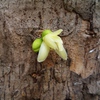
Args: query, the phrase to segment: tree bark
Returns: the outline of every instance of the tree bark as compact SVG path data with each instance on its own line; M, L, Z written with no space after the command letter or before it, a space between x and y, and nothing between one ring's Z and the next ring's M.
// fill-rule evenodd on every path
M0 3L0 100L100 100L100 0L42 0L1 0ZM61 36L63 40L65 48L68 54L68 58L67 61L62 60L54 51L50 51L48 58L44 62L40 63L37 62L37 55L39 54L33 52L31 48L32 43L35 39L41 35L38 31L44 29L50 29L53 31L60 29L64 30Z

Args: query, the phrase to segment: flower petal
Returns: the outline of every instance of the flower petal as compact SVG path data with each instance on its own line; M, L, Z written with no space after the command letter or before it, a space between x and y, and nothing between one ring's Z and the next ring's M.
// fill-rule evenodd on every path
M51 33L55 36L56 36L60 34L60 33L64 30L60 29Z
M46 44L45 42L42 42L39 52L37 60L39 62L43 62L47 57L50 49Z
M64 50L64 46L62 51L56 50L55 51L59 56L65 60L67 60L67 53L65 49Z
M55 39L53 39L51 34L47 34L49 35L46 35L43 39L44 42L51 48L55 50L56 48L57 50L57 46L54 40Z
M62 40L59 36L55 36L51 38L55 39L54 40L59 50L62 51L63 49L63 42Z

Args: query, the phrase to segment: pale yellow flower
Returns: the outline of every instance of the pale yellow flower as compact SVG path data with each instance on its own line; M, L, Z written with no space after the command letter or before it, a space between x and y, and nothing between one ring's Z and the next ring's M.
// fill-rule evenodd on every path
M50 50L50 48L55 50L55 51L59 56L65 60L67 60L67 55L66 51L63 46L63 42L61 38L58 36L63 30L61 29L58 30L54 32L50 32L52 33L46 35L43 37L43 41L40 48L38 56L38 60L37 58L38 62L43 62L47 57Z

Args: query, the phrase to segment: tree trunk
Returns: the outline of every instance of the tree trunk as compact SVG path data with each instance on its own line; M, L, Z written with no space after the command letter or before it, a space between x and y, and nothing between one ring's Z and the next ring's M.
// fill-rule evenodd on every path
M43 0L0 0L0 100L100 100L100 0ZM44 62L40 63L37 62L37 55L39 54L32 52L31 45L34 40L41 35L38 31L44 29L50 29L53 31L60 29L64 30L61 36L63 40L65 48L68 54L68 58L67 61L62 60L54 51L50 51L48 58Z

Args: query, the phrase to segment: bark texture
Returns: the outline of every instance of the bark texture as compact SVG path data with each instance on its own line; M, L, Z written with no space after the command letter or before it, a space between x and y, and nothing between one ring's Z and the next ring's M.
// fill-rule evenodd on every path
M100 100L100 0L0 0L0 100ZM64 30L62 34L62 38L64 42L64 47L66 48L68 55L68 60L66 61L62 60L55 52L51 51L47 59L42 63L37 63L37 54L32 51L31 46L33 40L42 35L36 31L43 29L47 29L56 30L60 28Z

